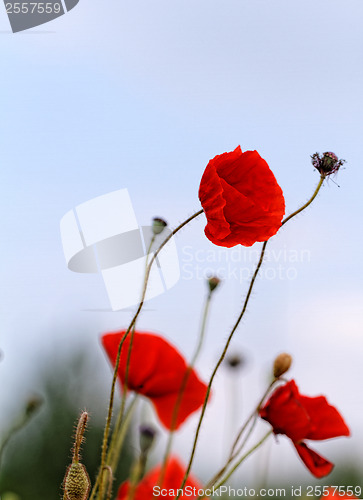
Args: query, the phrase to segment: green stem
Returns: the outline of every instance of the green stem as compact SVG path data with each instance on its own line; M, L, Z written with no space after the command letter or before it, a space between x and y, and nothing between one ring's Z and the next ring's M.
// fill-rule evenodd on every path
M205 399L203 405L194 440L191 454L187 468L181 485L176 500L179 499L183 490L190 472L194 458L195 453L201 427L204 417L209 396L210 395L211 387L217 372L224 359L233 336L241 321L244 315L252 292L253 286L258 274L260 268L262 264L267 244L267 241L263 243L259 260L249 286L242 310L238 318L229 335L222 353L213 371L208 385Z
M173 410L171 426L164 455L161 471L158 481L158 485L162 486L165 475L168 460L171 450L176 424L177 418L181 403L188 380L197 360L201 350L205 336L206 326L212 295L212 291L209 291L206 298L200 331L198 342L194 353L183 378L181 386L178 395L176 403Z
M1 463L4 451L8 443L11 439L13 435L26 426L38 409L42 403L41 399L34 397L27 405L25 409L23 414L15 421L13 425L7 433L0 444L0 469L1 467ZM34 403L31 402L34 401Z
M280 381L280 379L274 379L269 385L259 402L256 408L247 420L240 430L232 446L232 448L230 454L230 458L232 459L238 454L239 454L243 446L243 445L240 446L236 452L235 451L238 444L238 442L249 424L258 414L259 411L264 401L271 390L276 383Z
M216 490L222 486L231 476L247 457L249 456L263 444L266 440L273 432L273 430L270 430L260 441L241 457L239 461L237 462L229 472L215 487Z
M124 417L120 409L114 431L112 436L108 454L107 453L106 463L111 467L112 471L116 471L120 454L122 447L131 419L136 404L138 400L138 396L136 394L126 411Z
M217 372L224 359L233 336L243 317L247 307L252 291L256 279L264 258L265 250L267 245L267 241L265 241L262 247L260 257L254 273L252 277L248 291L240 314L228 337L228 338L222 353L212 373L208 386L206 395L197 427L195 436L189 461L179 492L175 500L179 500L180 497L185 485L191 469L202 424L204 417L209 396L211 389L211 387ZM319 182L311 198L300 208L283 220L281 225L283 225L311 204L316 197L323 183L325 176L321 175Z
M231 449L229 456L225 465L214 475L212 479L208 481L206 488L211 488L223 475L226 470L232 461L241 453L253 431L258 419L258 413L265 399L274 385L276 383L281 381L281 379L274 379L268 387L263 396L259 402L255 410L251 414L242 427L236 437ZM251 421L253 421L243 441L236 450L238 443L240 439L246 430Z
M325 175L321 175L320 180L311 198L301 207L283 220L281 225L282 225L286 224L289 220L301 212L305 209L313 202L317 195L325 179Z
M203 213L203 209L201 209L183 222L169 234L158 248L153 255L147 268L144 283L141 300L128 328L122 338L119 344L113 375L110 394L108 412L104 431L101 456L101 464L95 485L92 491L90 500L93 498L97 486L102 483L103 468L105 464L107 445L110 430L114 399L114 395L122 346L130 331L136 323L136 321L143 307L144 303L150 274L152 266L161 250L174 235L191 221Z

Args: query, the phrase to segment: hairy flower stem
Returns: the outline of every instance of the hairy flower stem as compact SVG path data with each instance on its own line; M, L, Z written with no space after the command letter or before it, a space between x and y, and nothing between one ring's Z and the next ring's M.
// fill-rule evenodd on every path
M274 378L264 393L257 406L240 430L236 437L234 442L232 446L229 458L234 459L238 453L239 454L243 446L242 445L236 450L239 441L250 422L255 418L258 413L264 401L275 384L282 381L282 379Z
M266 247L267 245L267 241L265 241L262 246L260 257L250 283L244 303L241 312L236 321L227 339L225 346L219 359L212 373L208 386L199 421L197 427L191 453L188 465L181 485L179 489L179 492L175 500L179 500L189 475L193 463L202 423L205 415L207 403L213 382L217 372L224 359L233 336L239 325L245 313L252 291L256 279L263 261ZM283 225L292 218L310 205L317 195L323 183L325 176L322 175L316 188L311 198L300 208L283 220L281 225Z
M139 480L142 476L144 472L146 466L147 454L142 452L133 467L131 474L130 482L130 486L128 491L127 500L133 500L136 492L137 485Z
M136 323L136 318L131 330L131 334L127 356L126 367L125 372L125 376L122 393L121 404L119 413L119 417L120 423L122 423L126 404L126 400L128 388L128 380L130 364L131 355ZM143 286L142 291L143 289L141 300L143 299L144 295L144 289L146 293L145 285L147 277L148 263L148 257L151 251L152 246L155 240L155 234L153 234L149 245L147 249L146 257L145 272ZM105 455L107 451L107 441L103 442L102 455L104 459L104 463L101 462L101 467L104 467L106 464L105 460L106 456ZM103 487L103 473L100 480L100 494L101 500L103 497L102 491Z
M108 412L104 431L101 455L101 464L95 485L91 495L90 500L93 499L97 486L102 483L102 472L104 468L106 456L108 439L110 431L114 399L114 395L122 346L129 333L136 323L136 321L143 307L144 303L149 279L152 266L161 250L173 236L191 221L203 213L203 208L188 218L173 230L165 239L155 252L152 257L146 271L143 290L141 299L137 309L126 331L119 344L112 380L109 402ZM98 495L99 500L102 500L102 496Z
M211 480L209 480L205 489L208 489L214 486L214 485L223 475L229 466L233 461L241 452L245 446L256 424L258 416L258 413L264 401L275 384L282 381L281 379L274 379L269 385L267 389L262 397L259 402L256 408L251 414L241 428L236 437L231 449L229 456L225 465L215 474ZM238 447L239 441L251 422L252 423L245 437Z
M175 431L177 418L181 403L186 387L190 375L200 354L204 339L207 321L211 300L213 291L209 290L205 301L200 332L197 345L195 351L184 375L178 395L176 403L173 410L171 428L168 437L161 470L157 485L161 486L164 480L168 459L171 451L174 434Z
M124 415L121 412L121 407L120 409L112 436L111 441L107 455L106 462L111 468L112 471L116 471L117 466L121 451L128 428L131 422L131 418L137 402L139 397L136 394L134 398L130 403Z
M245 313L250 296L252 292L253 286L258 274L260 268L262 264L267 244L267 241L263 243L259 260L249 286L246 298L241 312L237 320L230 333L222 353L212 373L207 389L206 395L198 424L188 465L181 485L176 500L179 499L183 490L190 472L194 457L201 427L204 417L209 396L210 395L211 387L217 372L224 359L231 341L236 330Z
M320 180L313 194L309 200L301 207L283 220L281 225L285 225L288 221L301 212L305 209L313 202L321 188L323 183L325 179L325 175L321 175Z
M217 489L221 487L231 476L247 457L249 456L261 446L273 432L273 430L271 430L267 432L262 439L247 452L243 455L240 459L233 467L229 472L215 487L215 489Z

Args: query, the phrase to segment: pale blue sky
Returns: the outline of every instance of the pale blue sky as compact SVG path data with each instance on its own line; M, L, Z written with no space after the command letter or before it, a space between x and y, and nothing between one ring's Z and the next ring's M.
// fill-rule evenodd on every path
M311 209L283 229L271 243L272 249L308 249L311 260L294 265L298 276L292 281L260 279L236 345L249 351L254 364L249 380L252 401L256 379L260 392L267 363L281 350L290 350L296 359L293 374L307 394L326 393L346 416L357 437L336 446L348 454L363 438L360 422L363 405L360 366L363 348L362 331L362 235L361 206L363 177L362 170L363 6L361 1L210 1L108 1L82 0L73 11L49 24L24 33L11 34L4 8L0 10L0 33L1 111L0 134L2 162L0 188L2 251L1 308L1 342L7 358L0 364L0 372L22 393L21 379L29 378L39 357L59 343L71 342L74 325L85 325L91 343L97 344L100 332L125 326L130 313L90 313L84 309L109 307L100 276L78 275L67 270L62 253L58 221L71 208L94 197L121 188L128 188L140 224L147 224L154 215L164 216L173 226L199 208L197 194L200 177L209 159L240 144L243 150L256 149L267 160L284 191L288 213L307 200L319 179L308 158L313 152L333 151L348 162L336 179L340 189L330 180ZM191 353L198 322L204 284L199 280L183 280L169 293L152 301L139 326L166 333L185 353ZM206 377L237 312L245 285L232 278L217 295L206 351L200 364ZM214 252L214 247L204 238L202 217L176 239L181 256L186 245ZM14 406L13 387L0 392ZM22 366L20 377L13 374L20 358ZM65 330L61 339L52 332Z

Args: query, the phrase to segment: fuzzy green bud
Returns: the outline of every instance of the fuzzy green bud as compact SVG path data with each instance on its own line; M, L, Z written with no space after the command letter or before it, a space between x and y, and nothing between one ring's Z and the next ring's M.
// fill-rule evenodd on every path
M210 292L212 292L217 288L221 281L218 277L214 276L208 278L208 284Z
M164 220L160 218L153 218L152 225L152 229L153 233L155 236L161 234L167 225L167 222Z
M144 454L148 453L152 446L156 435L156 430L152 427L149 425L141 425L139 429L140 433L140 448L142 453Z
M66 500L87 500L90 490L91 485L89 477L87 472L85 466L79 463L73 463L68 467L64 481L64 495Z

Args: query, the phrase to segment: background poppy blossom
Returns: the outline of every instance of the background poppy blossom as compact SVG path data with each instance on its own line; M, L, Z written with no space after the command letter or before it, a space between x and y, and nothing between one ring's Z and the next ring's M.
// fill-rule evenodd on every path
M168 461L163 482L159 487L167 490L168 494L166 495L162 495L162 498L174 499L176 495L176 491L179 489L185 474L185 469L176 457L171 457ZM161 469L160 465L153 469L141 480L136 489L134 500L151 500L157 496L153 497L153 488L158 485ZM188 498L194 499L198 497L198 495L190 495L189 490L196 488L196 492L202 488L197 481L192 475L189 475L183 491L188 487ZM127 481L122 484L118 492L117 500L126 500L127 498L130 485L130 481Z
M128 377L128 389L129 389L149 398L152 402L161 421L167 428L171 429L174 409L183 380L187 370L187 364L182 356L175 348L160 336L145 332L135 332L133 340ZM188 416L202 406L205 398L207 387L198 377L194 368L189 375L180 405L175 424L176 430ZM116 333L109 333L102 336L102 344L111 362L115 365L119 343L126 331L121 331ZM124 384L127 359L131 333L126 339L121 350L121 354L118 372L118 376L122 384Z
M341 436L349 436L350 432L342 417L335 407L331 406L324 396L308 397L300 394L294 381L292 380L275 391L259 413L261 417L272 425L275 434L284 434L291 439L301 459L313 475L320 478L329 474L333 468L333 464L312 450L305 444L304 440L324 440Z
M257 242L266 241L279 230L285 210L285 203L282 191L267 163L256 151L250 151L242 152L239 145L234 151L219 155L209 161L201 180L199 191L199 197L208 222L205 228L205 233L208 239L218 246L232 247L238 244L250 246Z

